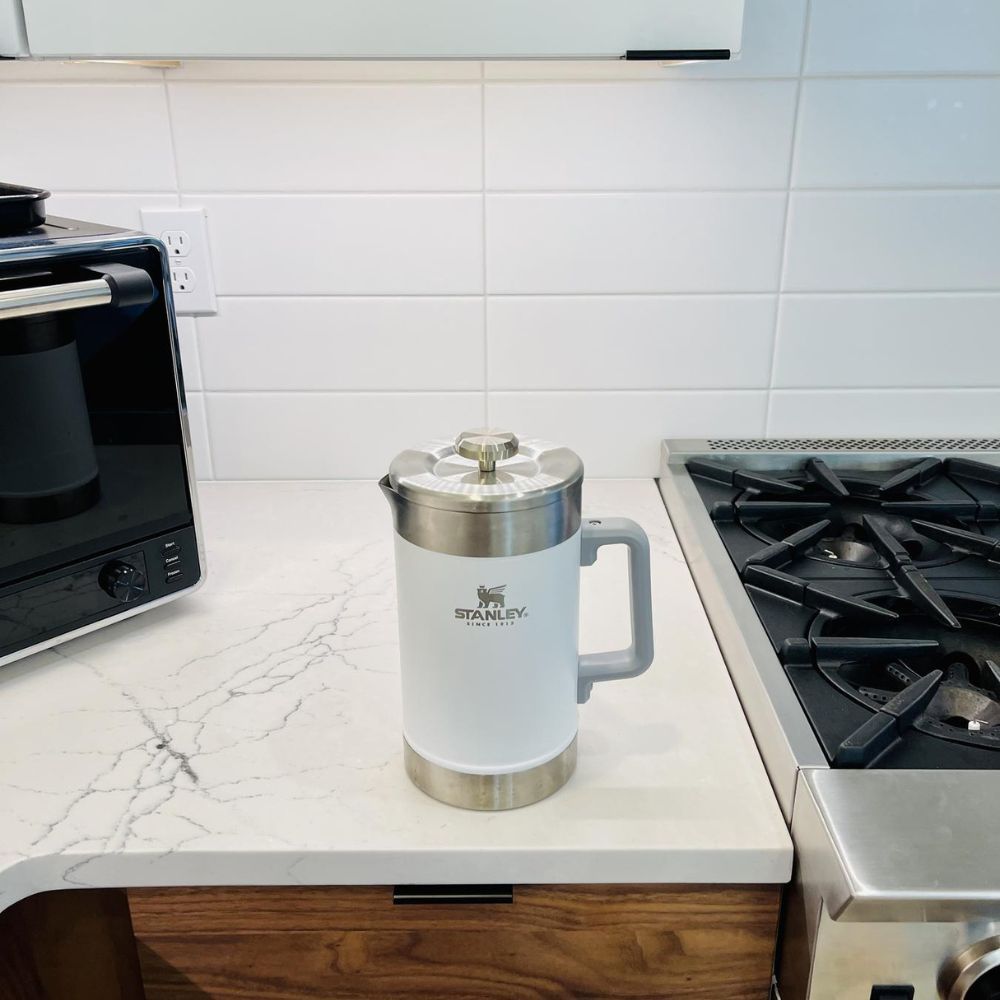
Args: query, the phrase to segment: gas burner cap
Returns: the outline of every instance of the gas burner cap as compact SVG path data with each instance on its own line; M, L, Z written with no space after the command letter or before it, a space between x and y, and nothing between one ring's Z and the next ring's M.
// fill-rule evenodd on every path
M838 537L822 538L809 554L840 562L844 562L860 566L876 568L886 565L872 547L864 543L851 538Z
M986 690L975 686L970 682L957 679L949 667L937 693L925 713L927 719L968 734L983 733L1000 726L1000 692ZM1000 729L990 734L993 739L1000 741Z

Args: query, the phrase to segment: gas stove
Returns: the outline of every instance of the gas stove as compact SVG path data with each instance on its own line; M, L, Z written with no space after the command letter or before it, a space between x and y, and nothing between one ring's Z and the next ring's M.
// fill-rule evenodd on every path
M832 767L1000 768L1000 467L965 458L923 458L894 470L834 469L821 457L811 456L798 467L766 474L695 458L686 465Z
M776 986L784 1000L997 1000L1000 996L1000 866L989 851L1000 817L1000 448L1000 440L852 440L666 441L660 487L795 842L798 856L796 881L787 894Z

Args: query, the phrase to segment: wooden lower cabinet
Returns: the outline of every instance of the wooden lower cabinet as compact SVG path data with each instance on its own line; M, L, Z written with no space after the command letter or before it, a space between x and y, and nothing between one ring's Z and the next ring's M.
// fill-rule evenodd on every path
M16 903L0 914L0 1000L143 1000L143 988L125 891L116 889L100 890L64 890L40 893Z
M650 885L516 886L512 903L394 905L392 887L162 889L132 890L128 893L146 1000L346 1000L380 998L415 1000L539 1000L551 998L668 998L678 1000L767 1000L779 907L779 887L654 886Z

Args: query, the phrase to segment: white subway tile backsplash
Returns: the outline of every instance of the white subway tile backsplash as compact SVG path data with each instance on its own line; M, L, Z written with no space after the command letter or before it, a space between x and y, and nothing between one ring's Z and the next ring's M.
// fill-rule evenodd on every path
M83 83L71 87L57 84L3 83L3 96L0 102L0 165L4 181L51 189L120 191L174 190L176 186L165 97L161 83L135 83L125 86ZM106 125L95 128L95 121Z
M778 387L857 387L872 386L957 387L1000 386L1000 295L790 295L784 297L780 315L774 385Z
M768 431L769 436L798 437L802 436L869 437L921 436L943 437L960 436L982 437L995 436L997 429L996 415L1000 408L1000 390L926 390L778 391L773 393Z
M486 182L489 189L511 190L752 189L786 187L789 166L796 86L793 81L691 82L520 84L491 84L486 87ZM681 143L686 155L677 155ZM728 126L718 127L724 117Z
M854 291L991 290L1000 282L1000 192L923 192L793 193L784 283L785 291Z
M480 189L482 177L481 89L474 85L273 85L170 83L171 110L180 182L187 190L262 191L450 191Z
M488 308L489 352L489 384L492 389L531 390L713 388L764 388L768 386L776 300L774 296L675 296L553 297L532 296L490 298Z
M484 312L481 298L408 298L222 298L218 315L199 320L200 347L206 388L213 390L484 390ZM282 364L275 365L275 350L280 342Z
M679 64L656 62L627 62L623 60L581 61L572 60L498 61L484 63L486 79L544 80L563 79L623 79L634 80L654 78L679 79L777 77L796 77L799 71L803 41L806 0L746 0L742 53L739 58L728 61L698 61Z
M221 479L343 479L376 478L384 475L393 456L403 449L434 439L451 439L465 427L481 425L484 420L484 397L482 393L437 393L417 394L371 393L361 394L209 393L207 398L215 476ZM375 491L372 502L379 502Z
M747 0L742 59L681 65L644 62L189 61L167 69L108 63L0 62L0 180L54 187L49 213L139 229L143 207L205 207L220 313L177 323L197 472L204 478L379 477L400 448L488 421L564 442L582 452L590 475L653 476L663 436L992 434L1000 393L1000 9L998 0Z
M215 478L209 442L207 419L203 393L189 391L186 396L188 421L191 438L195 475L199 480L209 480Z
M766 392L624 392L518 393L496 392L489 395L489 414L492 425L508 427L525 436L539 437L566 444L581 454L589 476L605 477L656 476L662 438L713 435L760 436L765 426Z
M805 73L993 73L1000 72L1000 5L994 0L811 0L811 12L805 64Z
M755 292L777 290L785 199L784 194L695 194L489 195L486 243L489 292L502 294L567 293Z
M818 79L804 81L798 136L799 147L792 184L799 187L914 186L986 186L1000 183L1000 79L934 79L923 80L889 79L868 80Z
M197 333L195 321L192 317L177 317L177 328L180 353L180 358L186 390L199 392L202 388L202 375L197 343Z
M204 196L184 194L184 206L203 206L207 212L217 292L222 295L456 295L481 293L483 281L482 198L473 195Z

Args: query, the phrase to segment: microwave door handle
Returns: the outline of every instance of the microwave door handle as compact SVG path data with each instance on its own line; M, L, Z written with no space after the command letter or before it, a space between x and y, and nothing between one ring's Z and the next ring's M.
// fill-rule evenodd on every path
M156 297L156 288L149 274L140 268L113 263L89 266L86 271L96 277L66 283L5 291L0 291L0 320L107 305L128 306L147 304Z
M72 310L109 304L112 300L112 289L102 277L97 279L0 292L0 320L33 316L48 313Z

